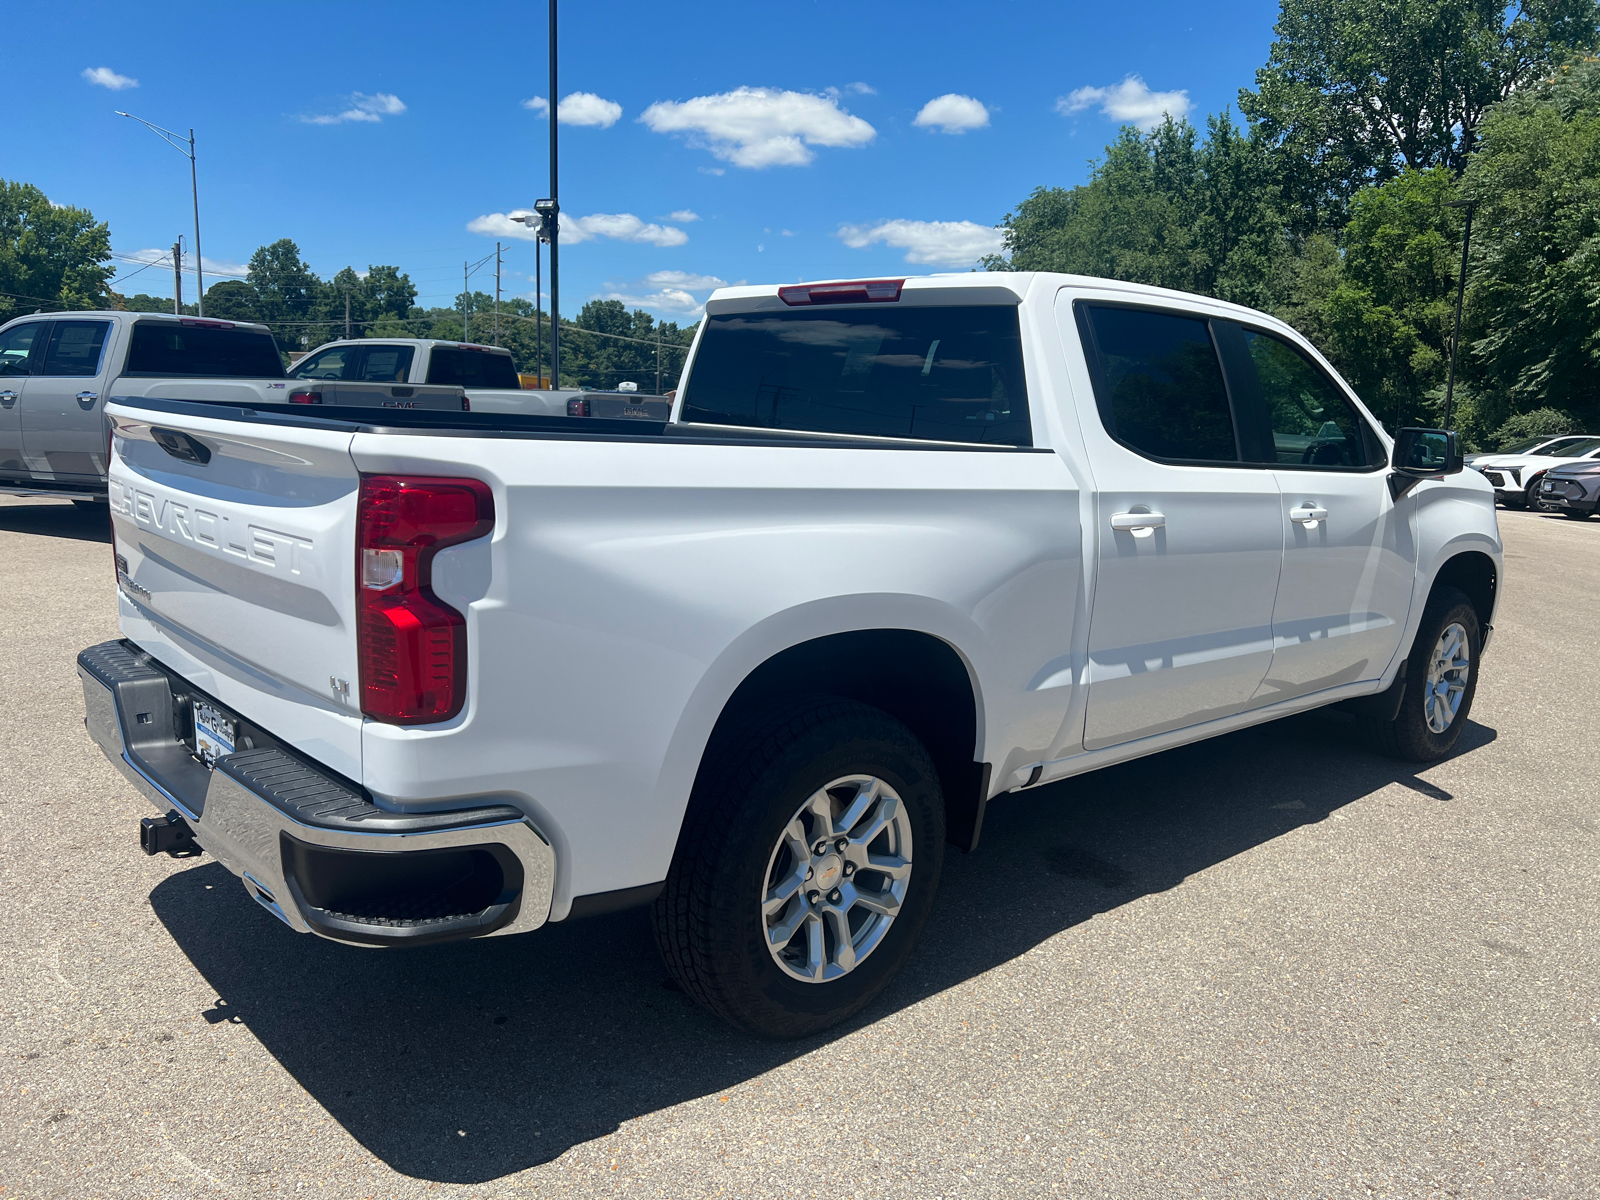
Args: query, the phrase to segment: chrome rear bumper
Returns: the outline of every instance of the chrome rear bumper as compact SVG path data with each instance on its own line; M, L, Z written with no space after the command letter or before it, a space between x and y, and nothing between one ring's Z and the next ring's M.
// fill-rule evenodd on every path
M522 813L506 804L446 812L402 813L380 808L360 789L290 752L267 733L241 720L240 744L254 743L206 767L182 740L190 697L217 704L128 642L107 642L84 650L78 657L89 734L123 775L162 812L173 808L188 821L200 846L242 879L252 897L296 930L358 945L418 944L532 930L548 918L555 875L554 851Z

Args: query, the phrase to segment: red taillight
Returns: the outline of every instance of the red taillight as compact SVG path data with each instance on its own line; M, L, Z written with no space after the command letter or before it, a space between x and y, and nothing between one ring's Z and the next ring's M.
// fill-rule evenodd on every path
M874 302L895 302L899 300L905 279L890 279L795 285L780 288L778 294L781 300L789 306Z
M357 557L358 650L361 710L374 720L405 726L445 721L460 713L465 701L467 661L466 627L462 614L441 602L430 589L433 555L445 547L485 536L494 528L494 508L491 490L480 480L462 478L362 476L359 498Z
M296 404L322 404L322 399L318 392L304 390L290 392L289 402Z
M590 417L590 404L587 399L575 398L567 401L567 416L572 417Z
M180 325L206 328L229 329L235 328L233 323L224 321L189 318L180 318Z
M462 411L471 411L470 400L465 394L463 394L462 401Z

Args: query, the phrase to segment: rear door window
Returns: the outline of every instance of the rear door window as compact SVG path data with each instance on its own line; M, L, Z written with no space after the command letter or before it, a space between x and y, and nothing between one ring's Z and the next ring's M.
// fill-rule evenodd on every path
M799 431L1031 446L1032 442L1017 309L1009 305L879 307L710 315L684 389L683 420Z
M1273 452L1278 465L1331 469L1347 468L1366 469L1377 460L1378 444L1347 397L1319 366L1297 347L1270 333L1245 327L1242 331L1270 421Z
M472 350L450 347L433 347L426 383L486 389L520 389L520 384L510 355L482 350Z
M46 376L91 377L98 373L103 349L110 325L107 321L58 320L53 324L45 356L42 374Z
M409 346L371 346L363 348L363 356L358 377L361 381L390 382L407 382L414 354L414 348Z
M285 374L276 343L269 333L238 328L229 329L172 322L147 321L134 324L125 373L131 376L194 376L218 378L285 378Z
M1097 406L1108 434L1144 456L1164 461L1216 463L1239 461L1233 418L1217 352L1206 318L1167 311L1077 302L1075 310L1094 382Z

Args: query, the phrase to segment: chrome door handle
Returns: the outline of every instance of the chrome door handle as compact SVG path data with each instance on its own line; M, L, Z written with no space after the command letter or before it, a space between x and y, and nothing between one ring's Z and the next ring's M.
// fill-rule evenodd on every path
M1289 511L1289 516L1292 521L1311 527L1322 521L1326 520L1328 513L1326 509L1319 506L1307 504Z
M1158 512L1123 512L1113 514L1109 520L1112 530L1133 532L1137 536L1149 536L1155 529L1165 527L1165 515Z
M0 404L7 408L13 407L19 395L16 390L8 390L0 391Z
M81 391L75 397L82 408L90 408L98 399L98 393L90 391Z

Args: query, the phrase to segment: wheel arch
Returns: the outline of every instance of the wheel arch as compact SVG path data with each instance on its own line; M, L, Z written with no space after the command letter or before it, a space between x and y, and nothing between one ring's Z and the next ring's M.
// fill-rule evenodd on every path
M1435 574L1429 592L1430 602L1442 587L1455 587L1468 596L1478 617L1480 628L1486 630L1491 626L1498 597L1499 571L1493 558L1480 550L1463 550L1452 555L1443 562Z

